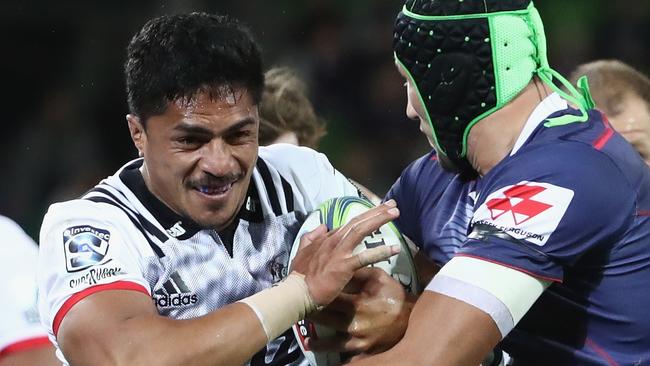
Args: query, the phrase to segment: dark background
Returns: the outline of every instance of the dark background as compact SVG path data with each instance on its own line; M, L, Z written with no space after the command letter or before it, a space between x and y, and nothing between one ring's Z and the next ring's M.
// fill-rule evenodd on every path
M0 150L4 175L0 189L0 213L18 221L31 236L37 237L41 218L51 202L78 196L135 156L124 117L127 112L122 71L126 46L131 37L149 18L163 14L197 11L228 13L249 24L263 48L266 66L287 65L294 67L307 82L318 113L328 121L328 133L320 146L339 170L382 195L408 163L429 149L416 124L405 117L405 92L392 60L391 39L393 21L402 4L401 0L295 0L87 1L3 1L0 7L0 69L2 77L2 124L4 132ZM577 64L599 58L618 58L647 73L650 67L650 0L539 0L536 4L546 24L550 64L566 76Z

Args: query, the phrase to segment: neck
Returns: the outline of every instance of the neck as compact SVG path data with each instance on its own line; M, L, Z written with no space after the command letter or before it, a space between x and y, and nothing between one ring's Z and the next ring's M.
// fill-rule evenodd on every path
M471 164L482 177L510 153L530 115L541 101L552 92L547 86L536 78L533 78L526 88L515 98L499 110L480 121L471 129L468 138L468 158Z

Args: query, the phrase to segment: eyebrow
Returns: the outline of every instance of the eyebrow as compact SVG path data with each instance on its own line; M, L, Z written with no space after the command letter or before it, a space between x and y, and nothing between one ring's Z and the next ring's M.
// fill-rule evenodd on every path
M182 121L172 129L176 131L192 134L203 135L212 135L215 133L213 131L203 126L197 125ZM256 123L255 119L251 117L247 117L230 126L223 131L223 135L240 129Z

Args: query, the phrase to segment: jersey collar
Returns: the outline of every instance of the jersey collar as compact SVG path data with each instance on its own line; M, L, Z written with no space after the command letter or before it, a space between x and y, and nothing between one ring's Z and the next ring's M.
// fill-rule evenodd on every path
M189 218L178 214L157 198L147 187L141 174L140 169L144 160L140 158L125 166L119 175L120 179L134 194L146 209L152 213L152 214L163 227L167 234L179 240L185 240L190 238L203 229L201 226ZM263 221L263 214L261 208L258 191L254 179L251 179L245 201L237 215L237 219L242 219L247 221L258 222Z
M568 108L568 104L566 100L560 97L560 95L556 93L552 93L541 101L533 111L524 126L509 155L513 156L525 143L539 125L547 119L551 115L557 112Z

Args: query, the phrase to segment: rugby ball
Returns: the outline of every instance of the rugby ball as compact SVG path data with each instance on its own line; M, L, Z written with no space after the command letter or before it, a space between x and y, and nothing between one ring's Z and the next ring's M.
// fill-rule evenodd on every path
M401 245L401 252L385 261L368 266L380 268L402 284L409 293L415 294L419 287L415 268L411 254L406 242L393 223L389 222L365 238L354 250L353 254L382 245ZM363 198L348 196L328 200L321 204L318 209L311 213L304 222L295 240L290 255L289 266L297 252L302 235L311 231L321 224L325 224L330 231L346 224L353 218L375 206L368 200ZM306 346L305 339L311 337L315 339L336 335L335 329L315 324L307 320L302 320L293 326L294 333L304 355L312 366L318 366L341 365L341 354L332 352L314 352Z

